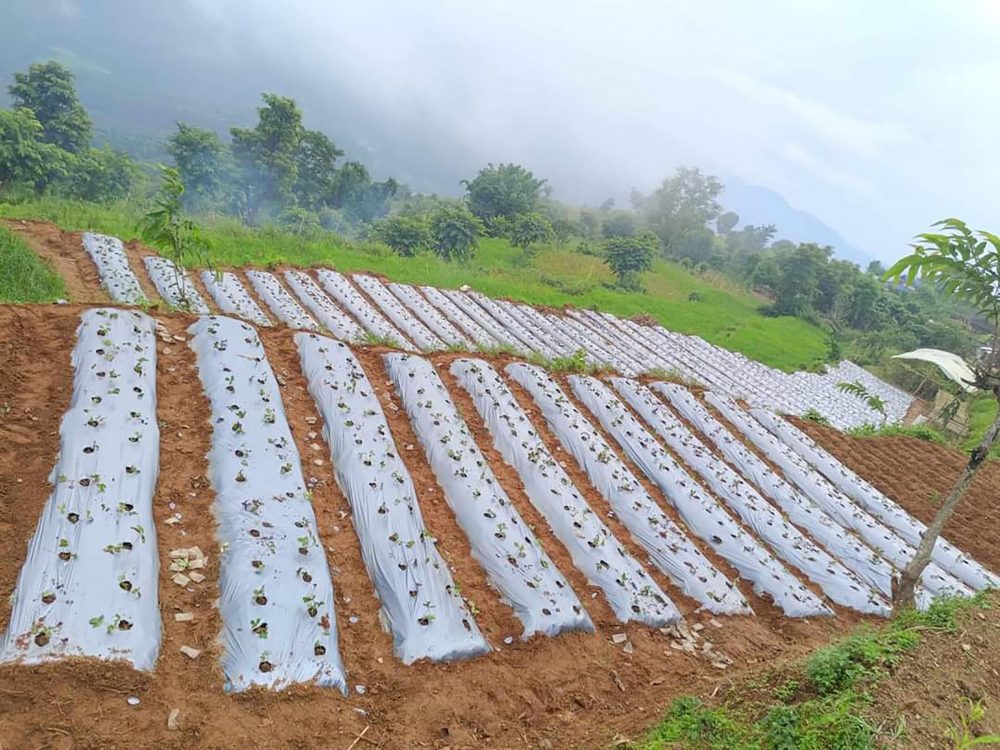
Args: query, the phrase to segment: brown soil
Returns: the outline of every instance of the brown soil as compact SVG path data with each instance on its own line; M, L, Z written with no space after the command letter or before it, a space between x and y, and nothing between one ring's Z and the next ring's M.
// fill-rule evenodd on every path
M948 735L949 728L961 728L962 717L969 717L971 702L980 704L984 710L983 717L969 726L971 737L1000 733L1000 673L997 668L1000 651L1000 616L997 611L998 598L994 595L991 609L984 611L977 610L960 613L956 633L926 633L917 649L906 656L890 677L880 682L874 693L875 700L870 712L874 724L882 725L887 747L923 750L954 748L956 744ZM905 717L905 735L894 740L887 737L896 726L900 716ZM996 747L999 743L990 743L987 747Z
M873 747L888 750L944 750L970 746L957 744L948 734L950 729L961 729L961 717L969 717L970 701L980 704L985 714L977 721L969 722L969 733L972 738L1000 732L1000 673L997 669L997 655L1000 651L1000 596L993 593L986 607L976 607L956 613L957 628L952 633L920 628L920 640L914 649L904 652L900 662L886 671L873 685L864 685L872 700L859 717L875 730ZM790 684L800 684L789 701L793 703L816 698L815 692L809 688L803 662L787 662L764 670L750 678L741 678L723 686L701 691L697 696L710 706L724 707L731 716L758 721L779 702L778 694ZM977 746L998 747L996 742Z
M839 460L923 522L929 523L967 461L967 457L947 447L907 436L853 438L834 429L803 420L792 420L796 425L808 434ZM994 571L1000 571L1000 460L990 460L982 467L967 494L944 529L943 535L951 542Z
M4 224L19 235L44 261L48 262L64 281L69 302L106 304L110 299L101 285L96 266L84 249L82 242L82 234L78 232L64 232L50 222L27 220L5 220Z
M62 416L69 404L72 389L71 348L66 342L73 342L78 321L77 310L67 315L51 315L52 307L13 307L2 308L0 331L0 500L0 560L20 561L15 565L0 564L0 597L6 597L13 589L31 537L51 489L48 477L59 449L59 427ZM9 607L0 605L0 629L5 629L10 615Z
M201 273L201 269L192 269L187 273L195 289L205 302L212 314L222 314L212 295L202 279Z
M150 301L157 301L161 299L147 272L143 257L158 254L149 247L144 246L136 239L123 244L129 265L136 276L143 292Z
M279 693L255 690L241 695L224 694L215 637L222 625L213 606L219 572L205 456L209 443L208 409L186 343L159 344L158 392L161 427L161 474L154 502L162 564L160 593L165 637L155 672L140 674L121 664L76 660L36 667L0 666L0 745L4 747L128 748L141 747L347 747L367 729L355 747L603 747L619 732L634 736L658 718L673 697L683 693L709 693L719 684L759 670L762 664L796 658L851 627L859 619L846 612L822 621L791 621L751 594L756 618L717 618L724 626L710 637L736 663L723 673L704 660L669 649L669 639L653 629L617 624L601 597L586 602L598 632L502 643L521 628L487 583L437 486L432 473L384 374L379 347L359 352L389 418L391 429L415 482L426 521L466 595L478 605L478 622L497 651L469 662L403 666L392 656L391 639L379 626L374 591L361 560L347 505L334 480L325 443L317 436L323 429L306 390L290 330L261 331L272 367L281 378L284 403L306 474L318 480L314 493L316 515L336 587L338 630L351 690L346 698L334 691L299 686ZM68 402L71 379L69 360L80 306L0 307L0 437L17 449L0 452L0 587L11 592L48 490L46 478L57 453L59 422ZM513 471L499 460L468 399L456 390L456 400L508 492L581 597L590 591L528 502ZM172 548L197 544L209 555L208 579L188 592L171 583L165 555ZM872 481L897 481L893 462L885 461L862 471ZM192 317L173 313L157 316L174 334L182 334ZM657 578L692 620L702 618L663 578ZM922 468L939 449L921 443L916 465ZM635 650L630 655L609 638L625 631ZM192 662L178 652L184 643L205 650ZM166 729L167 714L179 707L179 731ZM175 623L174 612L194 611L194 623ZM174 511L183 514L181 524L171 527L164 522ZM440 368L458 354L431 357ZM604 507L588 486L584 493L599 509ZM0 606L0 625L10 615L7 604ZM139 706L126 705L129 694L141 698Z

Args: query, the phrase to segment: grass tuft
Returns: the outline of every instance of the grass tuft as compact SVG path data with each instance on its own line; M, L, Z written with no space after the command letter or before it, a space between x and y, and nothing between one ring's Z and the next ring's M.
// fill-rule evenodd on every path
M0 227L0 302L29 303L52 302L66 296L64 281L53 269L33 252L22 239L4 227Z
M925 611L909 611L879 628L862 627L855 633L818 650L794 670L795 677L783 679L772 691L713 707L693 696L675 698L662 721L641 741L631 746L637 750L665 750L669 748L703 748L707 750L820 750L831 747L840 750L868 750L884 730L872 724L866 714L879 680L919 644L922 632L954 632L957 628L957 615L964 610L989 608L986 591L970 598L940 598Z

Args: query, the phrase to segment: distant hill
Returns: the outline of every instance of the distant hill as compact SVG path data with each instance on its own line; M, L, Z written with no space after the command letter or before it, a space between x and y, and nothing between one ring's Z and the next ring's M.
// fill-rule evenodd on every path
M782 195L767 187L748 184L731 175L724 177L726 188L719 201L727 209L740 215L740 226L747 224L773 224L778 228L776 239L784 239L794 242L813 242L834 247L836 257L852 261L864 267L875 258L872 254L848 242L838 232L811 213L794 208Z

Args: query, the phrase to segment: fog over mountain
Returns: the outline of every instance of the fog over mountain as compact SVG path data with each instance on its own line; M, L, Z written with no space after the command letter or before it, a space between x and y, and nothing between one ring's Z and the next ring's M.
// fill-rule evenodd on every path
M956 214L987 227L994 214L1000 143L994 133L1000 102L992 93L1000 75L1000 13L994 3L896 2L710 2L513 0L346 3L317 0L277 3L260 0L176 0L154 3L114 0L6 0L0 31L0 79L38 60L57 58L77 73L81 98L100 129L120 145L149 148L148 137L163 137L177 119L220 130L251 122L262 91L280 92L298 99L309 127L323 130L379 177L394 176L418 190L458 194L460 181L487 162L516 161L547 178L561 200L595 204L610 196L625 204L630 189L649 190L679 165L697 165L720 176L730 186L722 201L749 222L777 224L780 237L836 244L839 254L855 260L896 257L912 235L940 217Z

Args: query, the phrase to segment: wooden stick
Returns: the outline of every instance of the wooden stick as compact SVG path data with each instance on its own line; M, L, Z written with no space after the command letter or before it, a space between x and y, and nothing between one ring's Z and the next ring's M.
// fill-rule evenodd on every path
M364 736L368 731L370 729L370 725L367 725L363 731L358 735L347 749L348 750L352 750Z

